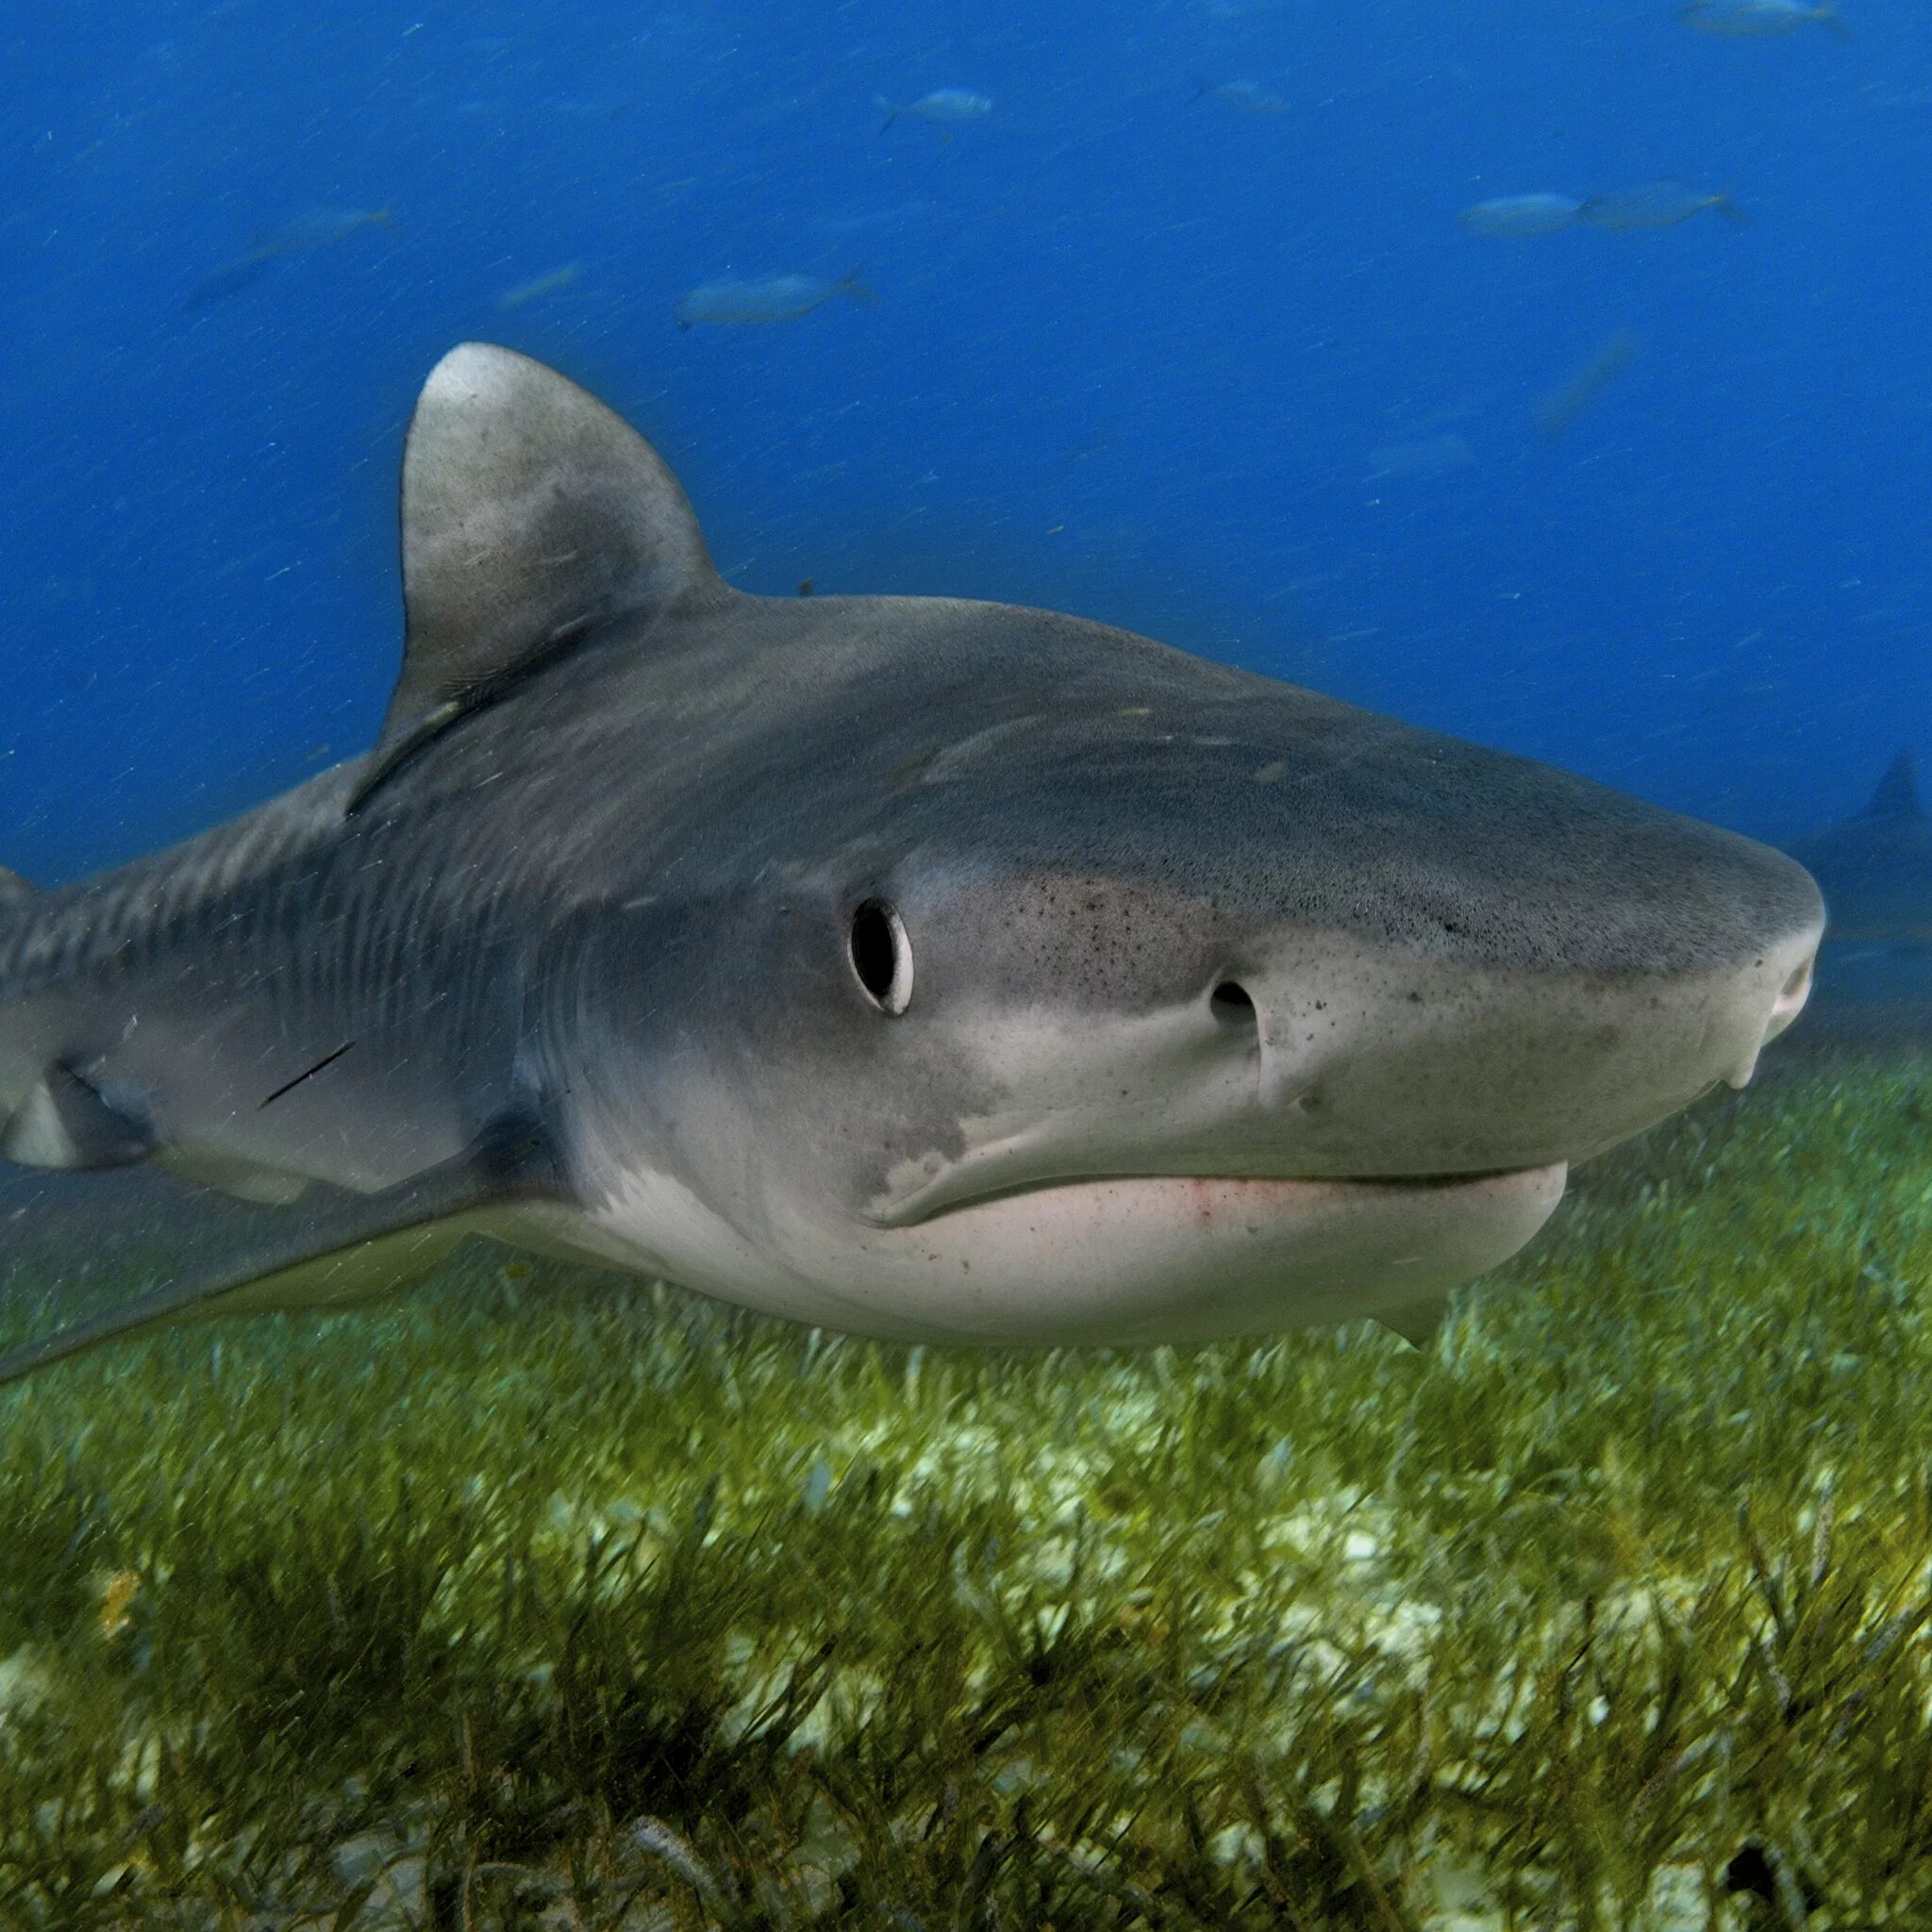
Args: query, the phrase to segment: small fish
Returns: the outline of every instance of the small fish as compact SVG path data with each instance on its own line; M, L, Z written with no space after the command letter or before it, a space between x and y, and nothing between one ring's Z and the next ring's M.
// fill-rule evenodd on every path
M1615 232L1677 225L1708 209L1737 225L1748 225L1748 220L1725 191L1700 191L1671 179L1657 179L1587 198L1576 210L1576 221Z
M1458 433L1446 432L1380 445L1369 451L1365 481L1374 482L1390 479L1425 479L1442 476L1475 464L1476 458L1466 439Z
M1697 31L1722 37L1766 37L1785 34L1808 24L1817 24L1841 40L1852 38L1838 15L1835 0L1816 0L1816 4L1806 4L1806 0L1694 0L1679 8L1678 20Z
M701 284L680 298L675 312L679 328L687 330L697 325L742 325L776 323L803 317L841 293L866 304L875 303L877 295L865 284L862 268L839 280L795 273L751 280L722 280Z
M1467 232L1487 236L1511 238L1541 236L1555 233L1572 225L1584 204L1575 198L1550 192L1535 192L1489 199L1463 209L1457 220Z
M512 310L552 293L575 282L581 275L581 264L572 261L506 291L497 296L496 307L501 310Z
M900 116L908 116L951 128L981 119L992 110L993 101L985 93L963 88L943 88L931 91L910 103L897 104L876 95L874 105L887 115L880 131L885 132Z
M1535 411L1540 430L1546 440L1554 441L1565 431L1578 415L1600 394L1636 355L1639 345L1637 337L1629 331L1620 331L1607 341L1568 378L1545 393Z
M207 306L242 291L265 275L276 258L271 255L248 255L225 263L199 278L184 298L183 308L192 309Z
M1284 98L1249 80L1237 80L1217 84L1203 82L1198 85L1192 98L1211 97L1239 111L1263 118L1274 118L1288 113L1288 103Z
M366 226L389 225L390 212L387 207L372 210L333 208L315 208L275 228L258 232L244 254L213 269L194 284L184 300L184 308L192 309L237 293L259 278L277 259L329 247Z
M325 207L312 209L274 229L258 233L251 242L250 255L267 257L309 252L334 245L365 226L390 225L390 211L386 206L373 210Z

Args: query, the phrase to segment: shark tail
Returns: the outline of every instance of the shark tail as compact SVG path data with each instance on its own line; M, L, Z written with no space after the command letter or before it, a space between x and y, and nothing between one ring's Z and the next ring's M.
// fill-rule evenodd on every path
M1750 225L1750 217L1737 204L1728 187L1718 191L1712 197L1710 205L1713 211L1724 220L1736 225Z
M839 290L852 299L867 306L876 306L879 300L878 294L865 279L868 268L860 266L840 280L836 285Z

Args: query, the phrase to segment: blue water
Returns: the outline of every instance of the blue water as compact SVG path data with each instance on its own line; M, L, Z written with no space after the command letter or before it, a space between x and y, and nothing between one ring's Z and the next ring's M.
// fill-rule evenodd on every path
M1925 182L1932 179L1932 27L1904 0L1844 0L1852 39L1711 40L1680 25L1671 0L1435 7L1402 1L977 7L812 5L305 7L229 3L12 9L0 99L0 815L7 864L52 879L130 855L225 816L370 741L398 660L393 475L415 387L455 341L493 339L557 363L643 427L685 477L723 569L747 590L932 590L1059 605L1581 771L1762 835L1784 836L1856 807L1901 741L1931 750L1932 397ZM1459 230L1457 210L1501 193L1608 192L1659 175L1734 193L1748 227L1703 215L1670 230L1495 240ZM862 268L877 295L770 327L678 330L675 301L705 279ZM225 296L190 298L251 240L331 207L390 211L328 246L279 256ZM1624 330L1637 352L1555 439L1538 427L1543 401ZM992 111L953 131L876 108L944 86L985 92ZM1247 81L1286 109L1257 116L1199 87ZM501 294L575 262L576 279L508 310Z

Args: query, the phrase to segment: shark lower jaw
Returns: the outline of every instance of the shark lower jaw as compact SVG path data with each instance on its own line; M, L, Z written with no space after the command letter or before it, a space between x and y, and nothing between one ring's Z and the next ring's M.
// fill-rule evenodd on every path
M772 1314L879 1339L978 1345L1124 1344L1211 1341L1438 1309L1449 1291L1505 1260L1532 1238L1560 1202L1569 1170L1561 1164L1497 1173L1351 1180L1153 1175L1085 1176L985 1194L896 1226L774 1198L756 1239L729 1224L680 1180L642 1168L614 1174L607 1196L592 1212L550 1210L541 1226L508 1232L533 1246L532 1233L562 1241L562 1251L655 1275Z
M1191 1175L1156 1174L1075 1174L1007 1184L974 1195L952 1192L944 1175L901 1201L866 1214L867 1223L882 1229L916 1229L935 1226L952 1216L1004 1203L1036 1203L1158 1198L1164 1192L1179 1209L1194 1213L1236 1210L1275 1215L1332 1207L1352 1198L1365 1204L1375 1197L1435 1194L1446 1197L1467 1191L1487 1194L1513 1181L1529 1184L1553 1174L1560 1190L1567 1174L1567 1161L1541 1166L1466 1173L1348 1176Z
M1507 1258L1536 1234L1561 1199L1568 1167L1560 1164L1497 1174L1362 1180L1129 1176L1071 1180L983 1196L904 1226L874 1229L846 1263L853 1302L841 1309L842 1324L905 1339L1029 1343L1196 1341L1397 1314L1433 1302Z

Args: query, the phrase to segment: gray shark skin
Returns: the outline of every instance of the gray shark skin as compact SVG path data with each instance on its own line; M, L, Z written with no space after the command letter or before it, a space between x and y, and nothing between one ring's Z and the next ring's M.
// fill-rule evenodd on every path
M438 365L411 422L402 477L406 664L376 749L176 848L64 889L0 888L0 1154L75 1169L149 1158L198 1182L290 1206L285 1241L0 1361L6 1378L113 1335L214 1312L342 1302L399 1285L468 1232L663 1276L739 1303L861 1334L981 1342L1189 1341L1371 1316L1424 1335L1449 1291L1521 1247L1557 1207L1568 1167L1751 1071L1805 1000L1823 915L1810 876L1777 852L1569 776L1064 614L933 598L753 598L722 583L676 481L631 429L560 375L503 349L469 344Z

